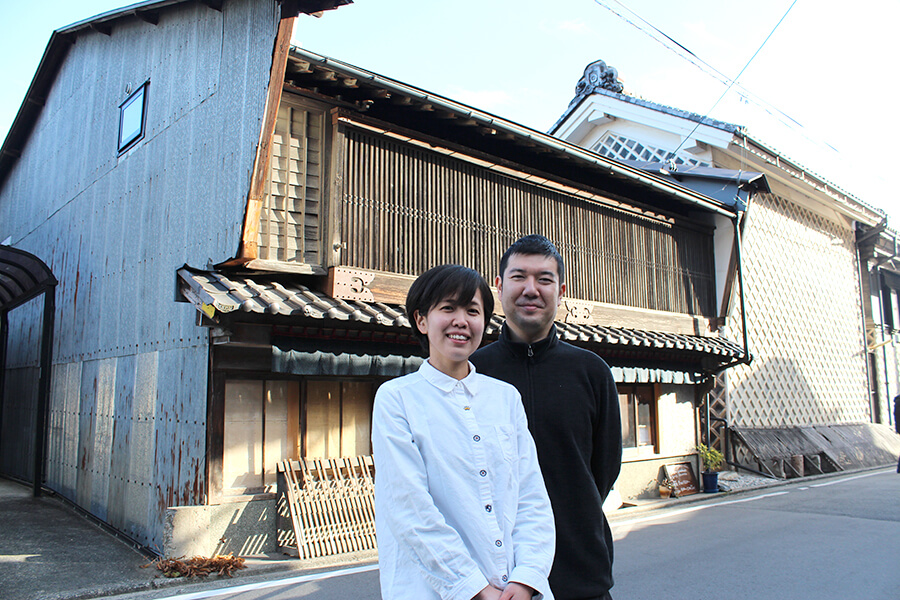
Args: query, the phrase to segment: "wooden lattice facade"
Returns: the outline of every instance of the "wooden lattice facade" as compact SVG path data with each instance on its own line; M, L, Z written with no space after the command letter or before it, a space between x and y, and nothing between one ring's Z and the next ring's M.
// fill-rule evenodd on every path
M581 299L685 314L714 316L714 273L711 230L622 210L511 177L459 159L347 126L345 136L345 169L340 197L341 263L368 269L416 275L439 263L462 262L486 274L496 274L498 256L519 237L539 230L555 241L567 260L568 295Z

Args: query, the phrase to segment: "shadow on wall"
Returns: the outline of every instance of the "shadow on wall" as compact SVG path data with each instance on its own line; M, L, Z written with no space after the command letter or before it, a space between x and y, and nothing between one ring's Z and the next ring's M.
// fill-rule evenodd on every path
M237 556L252 556L273 553L278 550L276 536L276 501L272 499L205 506L174 507L167 510L163 553L167 557L192 556L209 556L232 553Z
M258 555L277 551L276 534L276 508L274 499L266 501L248 502L239 509L232 510L223 534L218 540L215 551L216 554L233 554L237 556Z

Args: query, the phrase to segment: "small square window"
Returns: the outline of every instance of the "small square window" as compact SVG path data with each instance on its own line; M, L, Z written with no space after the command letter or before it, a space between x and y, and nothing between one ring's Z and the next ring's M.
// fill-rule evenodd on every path
M118 149L120 154L132 146L144 136L145 131L147 107L147 92L149 85L149 81L143 84L120 105Z

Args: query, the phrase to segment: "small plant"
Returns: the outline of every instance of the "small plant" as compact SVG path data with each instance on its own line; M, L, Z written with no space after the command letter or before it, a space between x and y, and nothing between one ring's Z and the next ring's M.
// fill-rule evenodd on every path
M661 497L675 496L675 487L672 481L668 478L664 478L659 484L660 493Z
M703 444L697 445L697 447L704 469L707 472L717 471L724 461L724 455L715 448L708 447Z
M649 486L650 490L658 492L661 498L667 498L675 495L675 488L673 483L667 476L662 479L650 479Z

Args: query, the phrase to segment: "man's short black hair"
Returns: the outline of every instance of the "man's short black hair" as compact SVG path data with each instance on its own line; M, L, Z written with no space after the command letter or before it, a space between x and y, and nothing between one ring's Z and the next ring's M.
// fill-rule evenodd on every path
M405 308L413 333L417 338L425 351L429 351L427 335L421 333L416 325L415 313L425 316L437 304L448 298L452 299L455 306L467 306L475 296L476 291L480 291L484 312L484 321L486 330L493 313L494 299L489 286L482 275L470 268L452 264L445 264L430 269L418 277L410 287L407 295Z
M499 267L499 276L502 279L507 266L509 259L512 254L532 255L541 255L546 257L555 259L558 268L559 282L561 285L565 280L565 268L563 259L557 248L549 239L542 235L536 234L531 234L520 238L506 250L501 259Z

